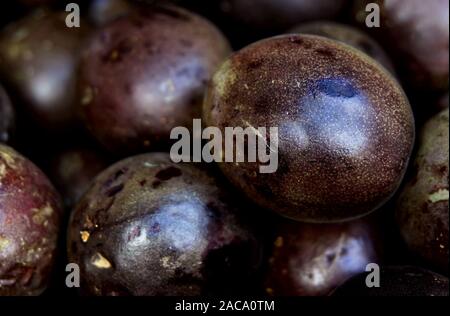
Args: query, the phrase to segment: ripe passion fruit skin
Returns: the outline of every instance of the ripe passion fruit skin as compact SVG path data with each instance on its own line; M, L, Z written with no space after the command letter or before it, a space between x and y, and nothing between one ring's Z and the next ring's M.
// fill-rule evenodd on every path
M256 203L292 219L309 222L334 222L347 220L362 216L376 209L387 201L397 189L404 175L414 142L414 118L407 98L399 85L390 74L370 58L357 50L341 43L321 37L309 35L284 35L256 42L231 56L220 68L211 81L202 111L207 125L219 127L223 133L225 127L278 127L278 170L274 173L259 173L259 163L220 163L220 168L230 181Z
M62 214L62 204L58 194L48 179L35 165L11 148L0 144L0 296L6 295L10 296L37 295L41 294L47 286L56 253L58 233Z
M169 155L164 153L151 153L128 158L115 164L101 173L76 207L70 221L68 233L68 247L69 261L80 264L82 291L94 295L127 295L142 296L165 295L185 295L246 293L247 285L252 284L251 280L261 261L259 241L245 223L242 216L242 210L238 209L233 198L206 172L190 164L176 164L171 161Z
M165 146L169 142L171 129L178 126L192 126L192 118L198 118L201 114L201 108L207 83L219 65L230 53L229 43L216 27L200 16L177 7L163 5L143 7L117 19L95 32L83 53L81 65L79 86L80 94L79 106L87 127L105 148L122 156Z

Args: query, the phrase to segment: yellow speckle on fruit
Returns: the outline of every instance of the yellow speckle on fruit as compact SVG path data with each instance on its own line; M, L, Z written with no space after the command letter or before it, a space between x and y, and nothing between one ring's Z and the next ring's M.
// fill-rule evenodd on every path
M89 105L92 101L94 97L94 93L92 88L88 86L84 89L81 100L81 105L85 106Z
M275 246L278 247L282 247L283 245L283 239L280 235L279 237L277 237L274 243Z
M227 92L227 88L235 82L237 78L236 73L231 69L231 65L230 61L226 61L220 68L218 72L214 75L213 80L214 85L216 88L218 93L222 96L226 94Z
M429 195L429 201L431 201L433 203L437 203L437 202L449 200L449 191L446 189L441 189Z
M32 211L34 214L32 218L34 223L40 225L41 225L46 222L51 215L52 215L54 210L53 209L48 203L47 205L41 208L36 208L32 209Z
M80 235L82 242L86 243L89 240L90 234L88 231L80 231Z
M0 253L10 244L10 240L9 240L5 238L0 236Z
M108 269L112 267L111 263L101 254L100 253L96 253L92 258L91 261L92 265L100 269Z

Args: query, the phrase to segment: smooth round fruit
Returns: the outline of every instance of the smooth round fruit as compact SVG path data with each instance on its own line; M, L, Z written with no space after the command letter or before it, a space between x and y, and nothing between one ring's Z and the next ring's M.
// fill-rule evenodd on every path
M344 43L358 49L371 57L382 65L393 74L395 74L395 69L389 57L378 43L368 35L354 27L334 22L326 21L319 21L300 25L290 30L290 33L301 33L322 36L336 40Z
M103 155L97 151L86 147L77 147L59 152L52 160L50 176L59 192L61 193L66 207L70 209L75 205L90 186L91 183L96 176L107 167L107 161Z
M292 219L311 222L327 222L347 220L366 214L376 209L388 200L397 189L403 177L414 141L414 119L406 96L396 81L381 67L370 58L349 46L321 37L309 35L285 35L264 40L251 45L236 53L223 64L212 80L204 105L204 117L207 125L219 127L225 136L224 127L238 127L254 129L265 126L267 134L257 137L266 146L265 140L271 139L272 144L278 138L278 149L272 147L272 151L278 154L278 169L273 173L259 173L260 163L219 163L223 172L233 184L259 205L276 211ZM269 135L269 127L278 127L278 137Z
M15 116L14 111L9 98L2 86L0 86L0 143L6 143L10 140L12 131L13 131L15 123Z
M367 221L357 220L346 223L338 224L305 224L285 221L279 226L277 235L269 261L269 266L266 277L266 292L271 295L280 296L313 296L326 295L354 275L364 272L367 264L378 262L379 258L377 252L377 238L371 225Z
M448 90L449 81L449 0L431 0L427 1L417 0L404 1L400 0L378 0L373 2L380 6L380 28L371 28L377 37L383 42L385 48L396 58L394 61L398 67L404 80L415 89L426 90ZM366 10L367 0L359 0L355 2L357 20L363 25L367 16Z
M76 119L76 95L76 74L80 49L85 33L84 29L85 23L81 22L82 28L68 28L65 21L67 12L54 12L42 9L38 9L29 15L18 21L14 22L2 30L0 37L0 74L11 88L11 93L23 102L26 107L27 113L40 127L48 129L69 129Z
M218 0L219 5L223 13L229 16L233 19L253 29L272 32L282 31L297 24L302 22L320 19L333 18L339 14L348 1L344 0Z
M448 278L424 269L418 267L406 266L389 266L381 268L379 277L380 283L380 287L367 287L366 282L369 272L363 273L351 279L333 293L334 296L449 296L449 285ZM371 276L369 279L374 280Z
M189 164L175 164L171 162L168 154L152 153L129 158L114 165L99 175L90 189L77 206L71 218L68 237L69 261L80 265L83 290L90 294L100 295L192 295L243 292L250 276L258 266L260 259L259 243L238 217L238 211L233 205L233 199L207 173Z
M406 243L411 250L425 259L433 266L443 271L448 271L449 259L449 176L449 112L448 108L427 122L423 128L420 145L414 165L415 173L411 180L407 183L398 200L396 214L401 233Z
M47 285L54 260L61 215L61 204L59 196L45 175L32 163L11 148L0 144L0 296L9 295L38 295L43 292Z
M142 7L139 11L117 20L98 31L93 37L83 56L81 80L81 105L87 125L96 138L111 151L126 153L146 150L150 147L170 142L170 131L177 126L191 126L193 118L200 116L202 102L206 85L218 65L228 54L230 49L226 40L214 26L199 16L172 6L168 7Z

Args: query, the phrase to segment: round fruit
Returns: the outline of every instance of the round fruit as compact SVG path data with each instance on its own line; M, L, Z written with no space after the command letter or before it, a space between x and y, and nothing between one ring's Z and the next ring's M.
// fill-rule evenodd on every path
M381 268L379 275L380 287L368 287L366 283L367 278L372 281L376 278L368 275L370 272L364 273L352 278L334 292L333 295L338 296L449 296L449 285L448 278L443 276L421 268L409 266L393 266ZM376 273L376 271L374 271L370 273Z
M54 260L61 214L61 204L59 196L45 175L32 163L9 147L0 144L0 296L7 295L39 295L46 288Z
M223 135L225 127L246 127L251 134L260 127L266 127L266 135L256 133L260 146L269 147L278 167L274 173L260 173L261 163L219 163L221 169L231 182L257 203L293 219L311 222L326 222L348 220L375 210L388 200L397 189L403 177L414 141L414 119L406 96L396 81L381 67L370 58L356 50L333 40L310 35L285 35L264 40L251 45L236 53L223 64L212 80L204 105L204 115L207 125L220 127ZM267 133L270 127L278 128L277 135Z
M319 21L321 22L313 22L301 25L291 29L290 33L301 33L322 36L339 41L356 48L370 56L382 65L393 74L395 74L395 69L390 59L381 46L373 39L368 35L358 29L357 28L342 24L333 22Z
M90 294L99 295L193 295L216 293L234 293L243 291L250 275L258 266L260 259L260 246L252 233L241 223L232 198L205 172L189 164L175 164L171 162L168 154L154 153L132 157L115 164L99 175L90 189L76 207L71 219L68 237L69 260L80 265L83 290Z
M379 260L376 249L376 237L370 224L366 221L358 220L340 224L306 224L291 222L285 222L278 227L278 233L274 243L274 247L269 262L269 267L266 278L266 292L271 295L294 296L311 296L326 295L351 277L365 271L366 266L370 263L375 263Z
M383 41L384 45L396 58L395 62L401 72L402 77L414 88L422 90L426 88L437 90L448 90L449 81L449 0L432 0L428 1L416 0L405 1L399 0L378 0L373 2L380 6L380 27L372 28L377 36ZM364 24L367 16L366 8L367 0L357 0L355 3L357 19Z
M161 7L142 7L139 11L116 20L100 30L94 35L83 56L81 76L81 105L85 120L90 130L107 149L122 153L127 153L146 150L151 146L170 142L170 132L174 126L192 126L192 119L200 115L202 102L206 85L218 65L228 54L230 49L226 40L214 26L199 16L173 6Z
M423 129L420 146L415 162L415 175L407 184L398 200L397 211L397 218L401 233L408 246L417 254L424 258L435 267L439 268L443 271L448 271L449 259L449 246L448 242L449 234L449 160L449 110L448 108L427 122Z
M39 8L31 14L3 29L0 35L0 74L11 87L11 94L15 94L17 98L24 102L30 117L34 119L40 126L49 129L67 129L76 119L75 111L76 75L80 47L84 33L84 28L70 28L66 26L66 12L53 12Z
M0 143L6 143L10 140L12 131L14 127L15 118L14 111L9 98L6 93L2 86L0 86Z

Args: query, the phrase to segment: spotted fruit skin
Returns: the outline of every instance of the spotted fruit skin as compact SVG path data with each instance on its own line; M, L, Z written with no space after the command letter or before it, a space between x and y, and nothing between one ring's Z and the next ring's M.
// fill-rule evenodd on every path
M397 208L396 212L397 220L403 238L410 249L423 258L434 267L444 271L448 271L449 259L449 213L448 209L449 189L448 177L449 151L449 109L447 108L428 121L423 128L418 152L414 162L414 175L406 184L397 202Z
M266 293L275 296L320 296L327 295L333 290L351 277L364 272L368 263L380 263L380 252L378 245L378 238L373 226L368 220L357 220L344 223L332 224L318 224L300 223L286 220L279 225L269 260L269 268L267 269L265 285Z
M347 220L361 216L375 210L388 200L397 189L404 175L414 141L414 120L409 103L402 89L389 73L364 54L343 44L321 37L309 35L285 35L264 40L251 45L236 53L222 65L211 82L204 105L203 114L207 125L220 127L224 136L224 127L238 127L254 129L261 127L278 127L278 169L273 173L259 173L259 163L219 163L220 167L229 180L255 202L292 219L310 222L333 222ZM263 143L271 137L268 133L258 137Z
M321 21L317 21L299 25L290 30L289 33L301 33L322 36L339 41L358 49L371 57L382 65L393 74L395 74L395 68L390 58L381 46L372 38L367 34L355 27L352 27L347 25L334 22Z
M76 207L71 218L68 236L68 252L70 261L80 265L82 280L82 291L90 295L127 295L142 296L165 295L195 295L216 293L242 293L250 275L256 271L260 261L260 249L258 241L242 221L232 199L206 172L188 164L175 164L171 162L168 154L153 153L128 158L112 166L98 176L93 185Z
M11 148L0 144L0 296L7 295L39 295L44 291L47 285L54 260L62 210L60 197L44 174L32 163Z

